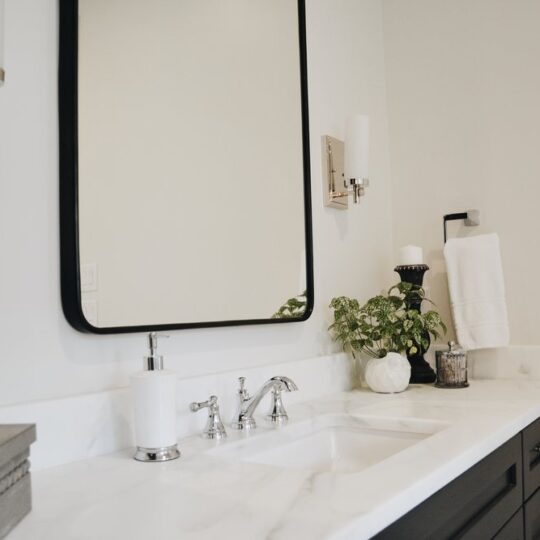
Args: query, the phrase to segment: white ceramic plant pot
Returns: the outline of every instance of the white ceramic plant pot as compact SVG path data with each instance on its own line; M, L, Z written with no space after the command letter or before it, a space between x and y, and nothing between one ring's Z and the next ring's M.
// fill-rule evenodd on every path
M385 357L372 359L368 362L365 373L365 380L372 391L380 393L398 393L404 391L408 386L411 373L411 369L410 364L406 357L398 353L390 352Z

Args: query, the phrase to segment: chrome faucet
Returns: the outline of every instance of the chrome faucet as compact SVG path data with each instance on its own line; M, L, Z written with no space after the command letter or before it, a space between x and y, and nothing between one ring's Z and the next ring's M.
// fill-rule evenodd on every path
M288 417L282 401L281 392L284 390L288 392L298 390L297 386L290 378L283 376L275 376L268 380L254 396L250 396L245 387L245 377L239 377L240 387L238 391L239 404L238 411L231 425L234 429L243 430L255 429L256 425L253 415L261 400L268 392L272 391L272 401L271 410L268 418L274 423L282 423L287 421Z

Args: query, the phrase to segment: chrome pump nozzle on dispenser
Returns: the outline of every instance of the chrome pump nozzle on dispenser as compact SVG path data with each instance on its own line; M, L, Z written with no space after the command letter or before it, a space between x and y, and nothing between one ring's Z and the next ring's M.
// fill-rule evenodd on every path
M159 336L156 332L152 332L148 334L148 341L149 355L144 358L143 369L148 371L163 370L163 356L157 354L158 338L167 338L170 336L164 335Z
M131 377L134 414L134 422L135 440L137 448L134 456L135 460L146 462L168 461L180 457L180 453L177 446L176 427L176 374L172 371L164 369L162 356L157 353L158 338L167 337L153 332L148 335L149 354L144 357L143 371L138 372Z

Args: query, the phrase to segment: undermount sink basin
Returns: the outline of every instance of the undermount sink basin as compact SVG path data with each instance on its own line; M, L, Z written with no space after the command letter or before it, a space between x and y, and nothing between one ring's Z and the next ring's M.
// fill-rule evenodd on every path
M412 419L365 418L343 414L341 415L327 415L281 428L269 433L252 435L245 440L211 451L217 456L236 461L263 464L286 468L306 469L317 472L348 473L358 472L379 462L427 438L448 426L446 423Z

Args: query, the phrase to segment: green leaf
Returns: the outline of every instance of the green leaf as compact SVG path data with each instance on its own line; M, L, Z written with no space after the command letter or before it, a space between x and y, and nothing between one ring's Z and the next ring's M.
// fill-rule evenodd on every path
M414 354L420 350L425 351L429 346L429 335L438 340L441 331L446 333L446 327L437 311L431 310L423 314L410 308L411 302L426 299L424 289L413 284L400 282L389 289L387 295L378 295L371 298L361 306L358 300L345 297L333 298L330 305L334 312L334 321L329 328L333 338L341 342L344 350L360 351L370 356L384 356L389 351ZM292 308L296 310L296 301L292 301Z

